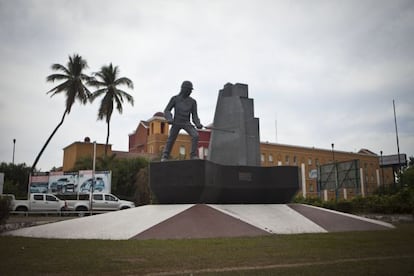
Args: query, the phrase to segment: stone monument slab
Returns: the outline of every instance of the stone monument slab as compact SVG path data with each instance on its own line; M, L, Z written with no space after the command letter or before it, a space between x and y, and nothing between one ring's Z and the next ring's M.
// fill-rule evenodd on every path
M294 166L265 167L251 166L230 166L217 164L206 160L184 160L180 161L160 162L150 162L150 187L156 198L156 202L162 204L209 203L221 204L288 203L299 189L299 168Z
M223 165L233 165L260 166L260 160L259 119L254 117L253 99L248 98L248 85L239 83L235 84L228 83L219 92L213 124L214 128L217 129L212 131L210 142L208 160ZM220 129L225 130L229 131L220 131Z

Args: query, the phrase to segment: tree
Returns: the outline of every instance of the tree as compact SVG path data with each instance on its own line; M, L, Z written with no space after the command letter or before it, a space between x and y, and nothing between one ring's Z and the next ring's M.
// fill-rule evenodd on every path
M0 165L0 172L4 172L5 176L4 181L4 194L15 194L15 196L19 198L27 195L28 184L29 180L29 174L31 168L24 163L20 164L15 164L2 162Z
M31 168L31 172L33 172L43 152L52 138L63 123L66 115L70 113L71 108L77 98L82 104L86 104L91 94L84 83L86 83L91 78L82 72L88 67L86 61L79 54L73 54L73 56L69 56L69 60L66 67L60 64L53 64L50 69L60 72L48 76L46 80L49 82L61 81L63 82L46 93L48 94L52 92L51 97L57 94L65 93L66 99L66 104L64 112L60 122L53 131L45 143L35 160Z
M151 204L151 191L149 185L149 175L149 170L148 166L141 168L136 175L136 184L135 182L136 188L134 196L134 200L135 204L139 206L144 205Z
M96 158L95 170L100 171L108 170L112 170L112 168L116 162L115 163L116 154L113 154L109 156L100 156ZM92 170L93 168L93 157L89 156L85 156L77 159L75 163L73 168L71 168L72 171L87 170Z
M125 199L133 200L141 205L145 204L149 201L148 182L148 173L140 170L148 167L148 160L142 158L122 159L116 159L114 154L106 157L104 156L96 158L96 171L112 171L111 188L112 193ZM91 170L93 161L91 156L87 156L80 158L76 161L75 166L72 170L74 171L83 170Z
M412 166L403 171L399 179L403 181L402 185L408 186L414 188L414 167Z
M110 131L110 122L114 107L114 103L116 106L116 108L121 115L122 115L124 98L132 105L134 104L134 100L132 96L126 92L118 88L118 86L125 85L129 88L133 89L133 82L129 78L123 77L118 78L119 72L118 66L113 66L111 62L108 66L102 66L100 71L94 74L95 77L88 82L88 84L94 86L99 89L92 93L91 101L94 101L97 97L103 96L100 107L98 113L98 120L105 120L107 124L107 133L105 151L105 157L107 154L107 149L109 141Z

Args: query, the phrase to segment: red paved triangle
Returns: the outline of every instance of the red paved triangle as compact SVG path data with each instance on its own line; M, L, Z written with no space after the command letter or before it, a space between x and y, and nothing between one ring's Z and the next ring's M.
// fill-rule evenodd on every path
M206 205L198 204L190 208L134 236L132 239L175 239L198 238L228 237L251 236L268 235L269 233L265 231L226 214Z
M387 230L391 228L381 225L361 219L350 217L340 213L331 212L322 208L317 208L301 204L289 204L288 206L293 209L297 212L306 217L329 232L357 231Z

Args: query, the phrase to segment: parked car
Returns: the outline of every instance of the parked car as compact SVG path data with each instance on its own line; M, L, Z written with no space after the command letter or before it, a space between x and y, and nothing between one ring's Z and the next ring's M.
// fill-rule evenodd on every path
M36 193L31 193L29 200L17 200L13 199L11 202L11 211L20 211L24 212L31 211L54 211L59 212L66 211L67 207L66 201L61 200L52 194Z
M134 202L119 199L115 195L106 193L94 193L92 197L92 207L93 211L113 211L126 209L130 208L134 208L135 206ZM83 216L84 212L90 211L91 204L90 199L90 193L88 194L78 194L78 199L74 200L66 200L67 204L68 211L76 211L80 213L78 214Z

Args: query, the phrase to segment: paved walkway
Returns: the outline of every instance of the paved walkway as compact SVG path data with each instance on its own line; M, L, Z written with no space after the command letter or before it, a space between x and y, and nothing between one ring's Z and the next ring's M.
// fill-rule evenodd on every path
M230 205L178 204L176 205L148 205L120 211L62 221L20 229L3 233L5 235L44 238L71 239L108 239L115 240L138 239L172 239L195 238L228 237L253 236L276 234L320 233L335 231L353 231L384 230L394 228L391 224L343 213L301 204L264 204Z

